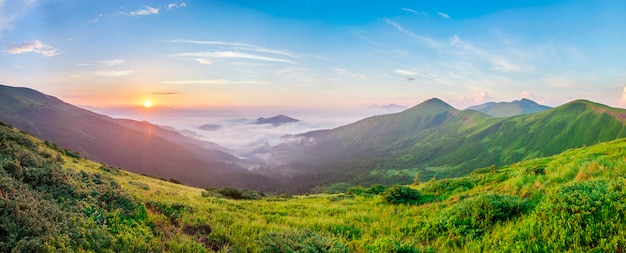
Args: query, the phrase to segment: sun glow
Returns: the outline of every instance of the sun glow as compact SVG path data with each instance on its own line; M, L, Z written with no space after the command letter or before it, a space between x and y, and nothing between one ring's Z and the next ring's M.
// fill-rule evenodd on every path
M149 100L145 100L144 102L144 106L145 108L149 108L152 107L152 102Z

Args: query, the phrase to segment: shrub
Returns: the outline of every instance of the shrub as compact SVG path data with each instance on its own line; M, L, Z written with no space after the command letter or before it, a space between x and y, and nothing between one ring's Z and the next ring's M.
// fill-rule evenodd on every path
M348 248L346 245L317 233L307 230L303 231L295 230L288 230L290 231L274 232L268 233L261 237L259 243L260 252L274 253L291 252L324 252L328 253L343 252L348 252Z
M607 245L612 242L620 244L622 249L626 241L621 235L626 227L626 188L624 179L616 179L610 182L602 180L590 181L578 181L562 186L548 196L547 200L538 211L538 224L542 231L535 231L540 234L539 238L545 240L558 251L564 251L574 249L580 249L584 251L598 247L604 251L612 251L616 249Z
M446 196L452 194L456 192L465 191L473 188L475 183L473 179L469 178L449 178L433 181L432 180L426 184L421 188L422 192L432 194L438 196Z
M384 193L384 199L388 202L392 204L417 204L420 198L420 193L416 190L409 187L403 186L394 186Z
M245 189L241 190L234 188L230 187L226 187L222 189L217 191L220 194L226 198L228 198L238 200L245 199L252 200L261 199L265 196L263 192L258 192Z
M452 206L439 217L443 217L441 225L445 231L461 236L466 236L473 238L482 236L485 231L491 228L498 222L506 222L519 216L530 209L528 201L516 196L510 196L495 194L484 194L468 198Z

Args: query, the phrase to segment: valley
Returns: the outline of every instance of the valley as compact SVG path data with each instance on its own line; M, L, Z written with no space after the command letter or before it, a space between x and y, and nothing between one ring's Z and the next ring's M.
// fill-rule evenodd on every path
M622 139L567 151L554 156L534 159L498 168L489 167L476 170L468 176L451 179L432 180L398 188L379 185L369 187L353 187L342 193L303 195L272 195L253 200L230 200L227 195L204 194L214 190L194 188L132 173L81 158L61 149L52 143L44 142L4 124L0 128L2 146L0 200L3 218L14 222L0 224L1 250L23 247L48 251L64 250L109 251L226 252L288 252L303 248L315 251L335 252L512 251L523 249L533 252L558 251L616 251L626 246L623 234L625 192L623 187L626 174L626 140ZM76 231L57 220L55 215L76 216L73 226L81 229ZM47 220L39 220L37 213L19 211L30 206L49 212ZM35 228L34 222L47 222L43 230L22 230L15 226ZM29 202L15 201L28 195ZM24 206L14 210L13 205Z

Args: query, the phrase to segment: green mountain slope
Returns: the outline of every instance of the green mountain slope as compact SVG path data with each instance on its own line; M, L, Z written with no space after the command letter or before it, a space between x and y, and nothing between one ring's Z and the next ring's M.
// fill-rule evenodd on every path
M64 151L54 144L45 143L4 124L0 125L0 252L295 252L306 249L311 252L617 252L626 247L626 138L578 149L572 149L551 157L535 159L498 168L493 167L476 170L468 176L450 179L434 180L409 187L403 186L388 187L380 186L350 188L346 193L299 196L276 196L253 200L234 200L215 194L215 189L202 190L138 175L86 160ZM235 189L226 188L218 191L224 194L242 192Z
M0 119L28 132L32 133L40 138L54 142L94 160L125 168L131 171L181 181L185 183L201 187L210 186L225 186L252 187L251 178L261 180L265 177L252 175L245 169L238 166L239 159L223 151L215 144L192 139L175 132L148 123L129 120L115 119L79 108L52 97L31 89L10 87L0 85Z
M481 112L493 117L507 117L525 114L530 114L539 112L551 109L551 107L541 105L533 101L524 98L520 100L515 100L511 102L490 102L483 104L469 107L468 110L473 110Z
M528 159L553 155L568 149L626 137L625 111L582 100L574 101L553 109L534 114L503 118L493 118L472 110L459 111L438 100L430 100L401 113L372 117L337 129L307 133L292 138L309 138L304 144L279 146L274 149L274 157L284 162L283 166L300 173L295 179L302 188L339 183L350 185L409 183L415 173L419 172L423 179L449 177L466 175L474 169L493 165L501 166Z

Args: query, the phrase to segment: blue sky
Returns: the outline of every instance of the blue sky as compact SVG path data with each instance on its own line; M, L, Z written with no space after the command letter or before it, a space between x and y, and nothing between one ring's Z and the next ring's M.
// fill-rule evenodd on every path
M509 101L523 97L554 106L579 98L588 99L613 106L626 107L626 1L514 1L373 1L200 1L184 0L158 1L0 0L0 84L34 88L75 104L89 106L113 106L140 105L146 99L151 99L155 105L178 107L344 107L394 103L411 106L431 97L438 97L458 108L490 101Z

